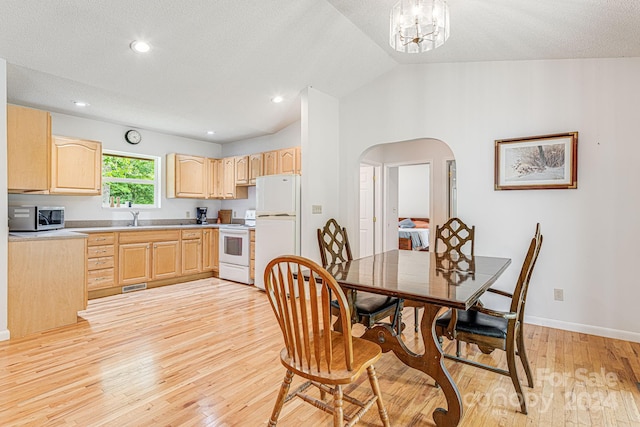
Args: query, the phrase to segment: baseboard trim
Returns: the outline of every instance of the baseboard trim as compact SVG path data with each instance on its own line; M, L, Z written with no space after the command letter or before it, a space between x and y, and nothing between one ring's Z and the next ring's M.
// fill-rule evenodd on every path
M640 343L640 333L613 329L569 322L533 316L525 316L525 322L527 323L559 329L595 335L609 338L618 339Z
M0 341L5 341L10 339L10 331L8 330L0 330Z

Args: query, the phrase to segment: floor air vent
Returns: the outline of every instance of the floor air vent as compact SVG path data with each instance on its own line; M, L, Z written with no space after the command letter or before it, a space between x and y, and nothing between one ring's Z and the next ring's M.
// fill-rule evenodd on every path
M142 290L147 288L147 284L145 283L141 283L143 284L139 284L124 286L122 288L122 293L132 292L133 291Z

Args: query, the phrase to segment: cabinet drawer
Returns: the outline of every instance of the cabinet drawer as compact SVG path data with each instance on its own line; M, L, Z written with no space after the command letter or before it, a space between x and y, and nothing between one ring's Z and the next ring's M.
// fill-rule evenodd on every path
M106 245L102 246L92 246L88 247L87 253L89 258L112 256L114 255L114 245Z
M92 258L88 259L87 266L89 271L109 268L113 269L114 265L114 256L104 256L106 257Z
M87 284L89 290L104 288L114 286L114 270L115 269L111 268L89 271L87 277Z
M88 237L88 246L106 245L115 243L115 233L91 233Z
M202 238L202 230L182 230L182 238L183 240L188 239L195 239Z
M132 243L143 243L165 241L174 241L179 240L180 230L165 230L161 231L154 230L150 231L144 231L122 232L119 233L119 243L123 244Z

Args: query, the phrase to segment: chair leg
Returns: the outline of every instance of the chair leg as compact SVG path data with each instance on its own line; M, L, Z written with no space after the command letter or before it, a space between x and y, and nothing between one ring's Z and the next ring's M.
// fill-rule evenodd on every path
M529 388L534 388L533 378L531 370L526 353L524 342L524 337L523 326L521 323L517 335L517 350L526 374Z
M270 419L268 425L270 427L276 426L278 417L283 406L288 393L294 375L292 371L287 370L285 377L282 384Z
M334 427L343 427L344 425L343 416L344 418L343 409L343 393L341 385L336 385L334 391L334 402L333 423Z
M387 412L383 402L377 377L374 366L372 365L367 368L367 372L369 380L372 390L374 394L377 398L377 405L380 418L383 423L383 426L387 427L391 425L390 424Z
M415 333L418 333L419 327L419 307L414 307L414 329Z
M523 390L521 384L519 380L517 369L516 362L515 340L507 336L507 346L506 350L507 356L507 361L509 373L521 406L521 412L526 415L527 413L526 402Z
M460 340L456 339L455 338L456 346L456 356L459 357L460 357L461 353L461 345Z

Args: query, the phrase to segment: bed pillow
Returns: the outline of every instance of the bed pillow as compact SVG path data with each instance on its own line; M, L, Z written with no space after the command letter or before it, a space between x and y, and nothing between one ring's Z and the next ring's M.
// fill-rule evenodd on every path
M415 228L416 225L413 222L410 218L406 218L399 222L399 224L398 224L400 228Z
M426 221L414 220L415 228L429 229L429 222Z

